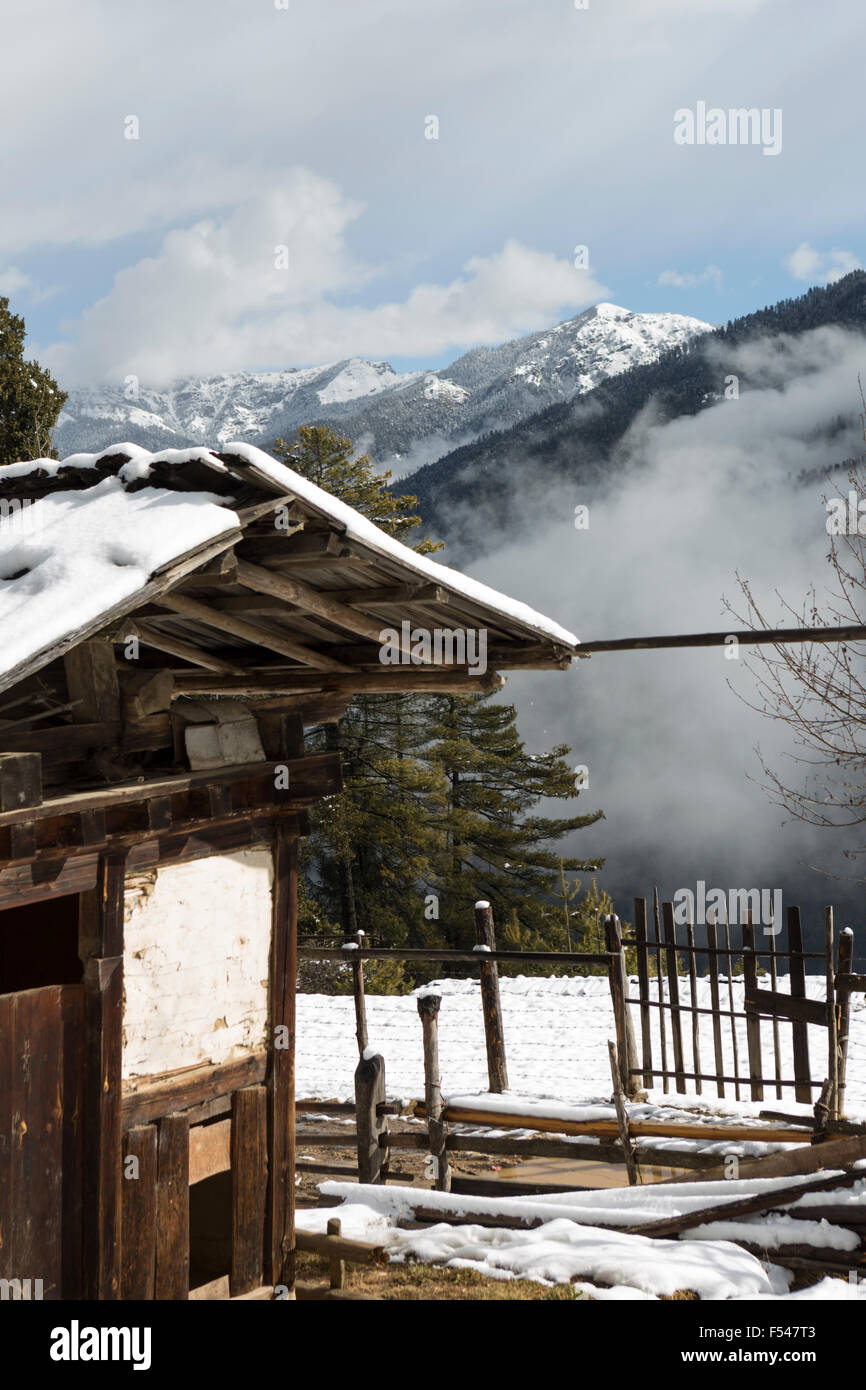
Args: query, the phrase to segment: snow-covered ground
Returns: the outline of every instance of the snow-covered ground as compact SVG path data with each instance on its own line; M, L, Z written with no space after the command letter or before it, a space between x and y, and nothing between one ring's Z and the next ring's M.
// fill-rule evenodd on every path
M419 1190L324 1182L321 1190L342 1199L343 1235L386 1245L395 1260L415 1259L471 1269L498 1278L528 1277L550 1283L567 1282L597 1298L652 1299L688 1288L703 1298L865 1298L866 1281L826 1279L796 1294L787 1293L793 1276L771 1261L774 1246L806 1243L837 1251L840 1264L859 1243L845 1227L780 1213L704 1223L675 1239L658 1239L604 1229L611 1224L633 1225L719 1203L719 1212L726 1201L801 1179L749 1180L611 1189L538 1198L476 1198L424 1192L424 1206L459 1211L467 1221L415 1230L399 1229ZM510 1088L507 1097L489 1097L479 985L470 981L440 981L439 1046L443 1094L454 1103L525 1110L555 1118L611 1118L608 1041L615 1034L607 982L604 978L522 978L500 981ZM298 1096L351 1099L357 1055L352 998L303 995L298 997ZM421 1028L415 998L367 996L370 1046L384 1055L388 1096L409 1099L423 1095ZM698 1099L690 1082L688 1097L651 1089L646 1102L629 1106L633 1119L705 1120L713 1125L755 1121L761 1108L808 1116L809 1106L797 1105L786 1087L781 1103L768 1083L763 1102L719 1098L707 1083ZM852 1003L847 1114L866 1120L866 999L856 995ZM484 1224L495 1213L539 1217L544 1223L534 1230L510 1230ZM699 1147L744 1156L781 1146L716 1140ZM825 1074L826 1032L809 1028L813 1076ZM781 1076L792 1077L791 1025L779 1025ZM833 1199L833 1205L866 1203L866 1160L863 1181ZM766 1078L774 1074L772 1023L761 1023ZM324 1230L330 1210L300 1211L299 1222L307 1230ZM703 1021L699 1048L706 1067L714 1056L709 1020ZM738 1030L740 1074L748 1070L744 1022ZM686 1068L692 1069L691 1022L684 1016ZM811 998L823 998L824 979L809 977L806 990ZM732 981L735 1011L743 1010L743 981ZM769 1254L763 1262L732 1240L758 1245ZM698 1004L709 1005L709 982L698 981ZM830 1201L816 1193L799 1199L801 1208ZM733 1046L728 1028L725 1039L725 1067L732 1066ZM688 982L680 980L681 1002L690 1003ZM790 982L782 977L777 987L787 993Z
M546 978L520 977L500 981L510 1091L575 1104L610 1099L611 1086L607 1044L615 1035L606 976ZM298 996L297 1095L305 1097L352 1099L357 1052L352 997ZM479 986L474 980L439 981L434 988L443 996L439 1017L439 1053L443 1093L456 1096L487 1090L486 1056ZM367 995L369 1044L384 1057L389 1096L408 1099L423 1096L423 1062L421 1026L414 997ZM765 1082L764 1105L747 1102L748 1088L741 1088L741 1103L737 1105L730 1085L726 1101L717 1101L715 1087L704 1082L702 1100L709 1108L750 1115L765 1107L809 1114L809 1107L795 1105L791 1088L784 1089L781 1103L770 1080L774 1073L772 1023L761 1021ZM849 1052L847 1113L866 1120L866 995L853 995ZM826 1074L826 1030L809 1026L809 1037L813 1076L818 1080ZM779 1024L782 1077L793 1077L791 1025ZM709 1017L701 1016L700 1049L703 1067L709 1070L714 1060ZM748 1075L745 1022L738 1020L739 1075ZM690 1015L682 1015L686 1068L693 1071ZM823 977L807 977L807 995L823 1000L825 987ZM723 1032L726 1073L733 1067L733 1048L727 1019ZM735 1012L743 1013L743 977L732 980ZM676 1102L672 1082L667 1097L659 1086L649 1093L650 1102ZM710 1007L709 982L698 980L697 1005ZM658 1009L654 1009L654 1057L659 1060ZM680 1002L690 1003L688 980L680 979ZM778 990L789 993L790 980L780 977ZM727 1007L727 982L722 983L722 1006ZM635 1016L635 1030L640 1047L639 1020ZM670 1067L671 1045L669 1026L667 1040ZM688 1083L691 1104L695 1085ZM636 980L629 991L637 996Z

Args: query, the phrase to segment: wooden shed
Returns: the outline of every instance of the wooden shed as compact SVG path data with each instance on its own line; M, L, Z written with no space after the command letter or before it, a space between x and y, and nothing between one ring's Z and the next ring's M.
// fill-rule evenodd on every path
M43 1298L184 1299L203 1289L222 1297L293 1283L295 969L298 844L310 806L342 786L338 753L305 754L304 728L336 721L356 693L487 691L499 688L501 668L567 668L577 638L537 613L401 545L345 505L261 451L242 445L149 454L131 444L101 454L15 464L0 474L0 1224L0 1280L40 1280Z

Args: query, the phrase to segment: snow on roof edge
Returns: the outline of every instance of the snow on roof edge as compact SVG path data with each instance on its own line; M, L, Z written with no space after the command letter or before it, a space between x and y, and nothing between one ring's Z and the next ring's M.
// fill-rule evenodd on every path
M222 453L236 455L257 466L300 498L320 508L345 527L348 536L411 569L469 599L495 609L503 615L532 628L557 642L572 648L580 647L576 635L519 600L515 600L474 579L417 552L384 532L361 513L254 446L232 441L220 447Z

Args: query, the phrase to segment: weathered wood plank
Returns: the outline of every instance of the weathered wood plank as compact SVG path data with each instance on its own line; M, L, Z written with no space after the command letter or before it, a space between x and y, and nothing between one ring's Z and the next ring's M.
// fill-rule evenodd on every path
M153 1124L129 1130L124 1136L123 1153L122 1214L122 1300L152 1300L155 1295L157 1228L157 1128Z
M294 1108L295 990L296 983L298 856L298 840L278 831L275 839L270 994L270 1023L268 1093L268 1166L269 1174L266 1225L265 1282L294 1288L294 1165L295 1159Z
M156 1300L187 1300L189 1290L189 1125L186 1115L166 1115L158 1124L157 1226L155 1296Z
M686 1092L681 1016L679 1005L679 986L676 931L672 903L667 902L662 904L662 915L665 945L666 972L668 982L676 1091L681 1094Z
M790 954L789 965L792 997L801 1000L806 1000L805 961L803 957L803 935L799 907L792 906L787 909L788 945ZM795 1100L812 1103L810 1056L807 1025L803 1020L793 1020L792 1026L793 1060L795 1077L798 1083L795 1089Z
M355 1071L354 1078L356 1101L356 1139L359 1182L374 1184L386 1181L389 1162L389 1153L382 1140L388 1141L389 1126L387 1117L378 1115L378 1105L386 1099L384 1059L378 1054L371 1057L362 1057ZM350 1134L348 1148L353 1139Z
M640 1016L643 1071L642 1079L645 1087L653 1086L652 1065L653 1067L652 1045L651 1014L649 1004L649 981L646 900L642 898L634 898L635 933L637 940L636 951L640 1001Z
M84 964L85 1069L84 1086L84 1285L86 1297L93 1299L117 1299L120 1291L120 1229L122 1144L121 1139L121 1086L125 853L112 850L99 856L95 889L80 896L79 952Z
M262 1284L264 1252L265 1210L267 1191L267 1094L264 1086L255 1086L234 1092L231 1127L232 1219L230 1288L232 1297L249 1292Z
M722 1099L725 1095L724 1061L721 1030L719 976L718 964L719 960L716 923L708 918L705 929L708 953L708 968L711 998L714 1060L716 1075L717 1096Z
M231 1165L231 1121L227 1119L213 1123L190 1126L189 1181L190 1185L224 1171L228 1171Z
M204 1104L218 1097L226 1097L236 1090L264 1081L267 1068L267 1052L259 1051L232 1063L194 1067L133 1083L126 1082L122 1105L123 1128L130 1129L169 1114Z
M746 1023L751 1095L751 1100L764 1100L763 1084L761 1032L760 1027L760 1018L753 1006L746 1009ZM757 996L758 992L754 929L749 910L749 921L742 926L745 993L753 999Z

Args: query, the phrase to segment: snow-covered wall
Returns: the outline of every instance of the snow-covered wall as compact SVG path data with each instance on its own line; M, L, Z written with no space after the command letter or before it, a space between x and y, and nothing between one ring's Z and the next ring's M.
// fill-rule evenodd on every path
M145 1076L204 1063L219 1063L235 1059L265 1043L271 919L272 861L270 851L257 848L168 867L128 880L125 907L123 1077Z

